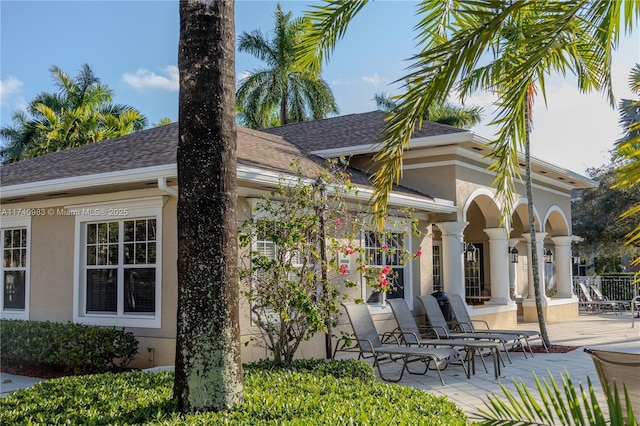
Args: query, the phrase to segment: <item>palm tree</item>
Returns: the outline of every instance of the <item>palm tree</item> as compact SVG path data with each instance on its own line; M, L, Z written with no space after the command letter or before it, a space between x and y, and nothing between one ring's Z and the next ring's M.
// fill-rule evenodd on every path
M615 170L618 177L618 182L616 186L620 187L629 188L640 184L640 100L633 100L623 99L619 104L620 123L626 134L616 144L616 148L614 157L618 160L618 166ZM631 72L629 80L629 88L640 97L640 64L636 64ZM640 245L640 223L627 236L627 244ZM636 205L625 212L622 216L624 218L635 216L640 214L640 205ZM640 257L634 260L633 264L640 264ZM638 272L636 279L640 274Z
M482 120L482 115L483 109L480 107L467 107L455 105L449 102L434 103L425 116L424 120L467 129L472 127L477 124ZM385 92L374 94L374 99L376 103L376 107L384 111L391 112L398 106L395 100Z
M247 127L257 129L266 128L273 124L272 113L279 110L280 125L324 118L331 113L338 113L338 108L330 88L326 81L300 67L297 66L296 46L300 39L304 26L303 18L291 20L291 12L285 14L278 3L275 15L275 22L272 39L268 40L259 29L248 33L243 31L238 40L238 51L250 53L267 64L266 68L255 71L241 81L237 91L237 103L242 114L238 115L240 122Z
M234 0L190 0L180 2L180 35L178 65L180 72L179 117L179 141L177 154L178 184L179 190L177 216L178 232L178 303L174 395L181 412L218 411L229 409L242 402L244 396L240 355L238 249L236 221L237 197L236 172L236 154L237 134L234 116L235 108L235 47Z
M113 91L96 77L88 64L84 64L76 77L72 78L57 66L53 66L50 70L58 89L57 93L44 92L37 95L28 105L28 114L20 111L13 114L14 127L5 127L0 130L0 137L9 142L2 148L2 157L9 162L84 145L142 130L148 124L146 119L136 108L112 103Z

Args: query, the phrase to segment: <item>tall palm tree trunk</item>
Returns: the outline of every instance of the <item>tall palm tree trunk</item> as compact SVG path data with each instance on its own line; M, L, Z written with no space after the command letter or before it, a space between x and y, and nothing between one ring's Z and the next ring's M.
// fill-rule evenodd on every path
M282 95L282 97L280 105L280 119L281 125L285 125L289 124L288 103L288 92L285 90Z
M537 315L541 337L547 347L550 345L542 304L542 291L540 281L539 256L538 256L536 235L532 184L531 169L530 140L532 117L532 113L533 93L535 88L532 84L529 90L525 97L525 117L526 133L524 146L525 154L525 182L528 205L529 227L529 232L531 243L531 263Z
M202 411L218 411L232 408L243 400L242 368L240 359L239 324L239 280L237 262L236 206L237 200L236 175L236 150L237 136L234 118L235 92L235 40L233 0L181 0L180 5L180 38L178 63L180 72L178 170L179 197L178 202L178 304L174 394L183 413Z

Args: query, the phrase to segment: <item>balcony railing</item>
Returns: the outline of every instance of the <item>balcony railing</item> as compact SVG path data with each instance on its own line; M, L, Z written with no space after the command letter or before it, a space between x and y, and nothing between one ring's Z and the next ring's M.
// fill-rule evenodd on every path
M573 280L574 294L581 295L576 283L580 282L584 283L589 290L591 285L595 286L599 289L603 296L611 300L619 300L630 301L635 297L639 295L639 290L640 284L634 284L635 277L632 275L613 275L611 276L573 276ZM592 294L592 297L596 295Z

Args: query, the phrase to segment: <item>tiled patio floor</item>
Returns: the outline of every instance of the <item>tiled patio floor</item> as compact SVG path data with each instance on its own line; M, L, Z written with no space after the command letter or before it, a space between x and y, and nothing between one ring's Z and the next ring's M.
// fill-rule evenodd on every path
M635 328L631 329L631 314L606 314L582 314L577 320L546 324L552 344L580 346L577 350L562 354L537 354L532 358L525 359L523 353L511 353L512 365L506 361L506 367L502 368L499 380L495 380L491 363L487 363L488 373L485 372L481 364L476 363L476 374L468 380L460 366L453 365L442 372L445 386L441 386L435 371L431 371L424 375L405 374L399 384L424 389L438 395L446 395L467 413L470 418L481 408L485 408L485 402L491 394L503 395L500 384L514 391L513 380L522 381L536 394L533 372L539 379L548 378L550 372L561 387L561 375L567 370L574 384L582 383L586 390L588 376L591 380L601 403L606 406L603 394L593 362L589 356L582 351L584 347L622 349L640 352L640 320L636 319ZM391 363L383 365L391 375L400 371L399 363ZM537 324L519 324L520 329L538 329Z

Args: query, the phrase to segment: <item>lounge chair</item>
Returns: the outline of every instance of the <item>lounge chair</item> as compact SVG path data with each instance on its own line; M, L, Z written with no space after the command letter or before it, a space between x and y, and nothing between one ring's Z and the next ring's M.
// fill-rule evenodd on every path
M423 295L417 297L421 303L425 312L426 318L430 325L429 329L437 338L444 339L472 339L490 341L495 341L501 344L509 362L511 363L511 359L506 344L516 345L522 345L521 337L516 334L511 335L505 334L498 334L489 332L483 333L479 333L455 332L451 331L447 322L443 315L437 300L432 295Z
M593 312L599 312L603 311L607 309L613 311L617 311L618 307L616 302L605 300L594 300L591 296L591 294L584 283L580 282L579 281L578 286L580 290L580 300L579 305Z
M475 375L475 356L479 355L486 372L488 372L483 356L487 350L492 357L494 365L494 373L496 380L499 378L500 371L499 352L499 343L492 341L482 341L471 339L427 339L422 337L420 330L416 323L412 313L404 299L390 299L387 302L391 307L398 326L398 331L403 342L408 346L437 347L446 347L463 350L465 354L465 359L467 362L467 368L463 367L468 379L473 371Z
M592 284L590 287L594 295L593 299L597 302L603 302L616 303L612 308L617 311L627 311L630 307L630 302L622 300L610 300L608 297L604 296L598 287Z
M469 315L464 301L460 295L456 294L447 295L451 306L450 307L456 319L456 321L461 331L468 332L478 332L485 333L485 332L498 334L517 335L524 339L526 346L529 350L533 358L534 355L530 345L530 340L540 339L547 353L548 349L539 331L535 330L505 329L491 329L486 321L482 320L473 320ZM483 323L486 328L484 329L476 329L474 323Z
M625 417L627 408L624 393L625 387L629 398L630 404L636 417L640 414L640 353L630 353L614 351L598 350L585 347L584 351L592 357L599 379L604 390L608 387L613 395L616 387L618 392Z
M363 356L374 357L374 367L378 368L379 375L384 381L397 382L401 380L405 370L412 374L425 374L429 369L429 365L433 363L443 387L444 383L440 370L440 365L460 358L459 352L454 349L446 348L436 348L414 347L394 345L383 345L374 324L366 304L342 303L351 324L359 350ZM402 359L403 365L399 377L395 379L384 377L380 365L385 359L395 360ZM408 369L408 363L417 361L425 362L425 368L423 372L415 373Z

